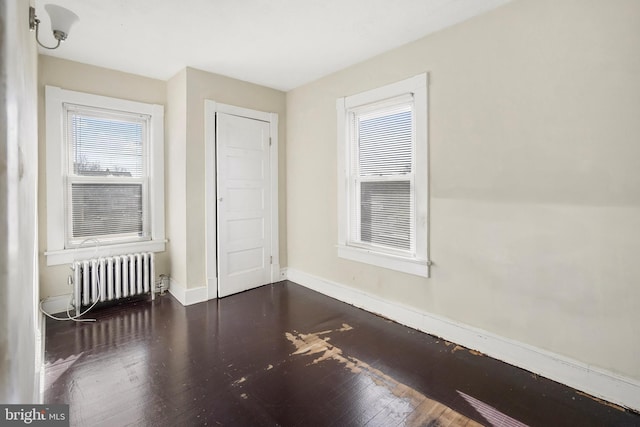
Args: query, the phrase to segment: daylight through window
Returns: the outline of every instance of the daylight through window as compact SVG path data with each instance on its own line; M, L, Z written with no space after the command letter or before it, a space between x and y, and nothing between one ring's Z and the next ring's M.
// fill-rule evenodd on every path
M413 228L413 149L414 141L412 100L403 101L398 104L375 109L364 113L352 112L351 116L353 133L351 137L357 163L352 165L354 187L352 192L353 204L360 212L355 212L354 223L350 226L353 231L352 240L355 242L410 252L414 249Z
M138 252L157 252L165 250L164 213L164 106L67 90L47 85L45 89L46 121L46 165L47 249L45 253L48 265L59 265L82 259Z
M97 109L89 109L78 106L65 105L67 120L67 146L69 153L67 199L70 223L67 231L69 246L74 246L89 238L95 238L113 240L136 240L149 238L148 226L145 211L148 183L146 162L148 146L148 128L149 116L111 112Z
M421 75L403 81L355 95L338 99L338 132L339 232L338 253L340 257L428 277L429 270L427 230L428 220L428 199L427 94L426 75Z

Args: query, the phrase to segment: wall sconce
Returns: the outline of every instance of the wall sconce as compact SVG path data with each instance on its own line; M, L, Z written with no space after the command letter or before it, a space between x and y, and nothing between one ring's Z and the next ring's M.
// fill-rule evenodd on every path
M40 20L37 18L34 7L29 7L29 21L30 29L36 31L36 40L39 45L46 49L53 50L60 46L62 41L66 40L71 26L80 19L77 15L69 10L59 6L51 4L44 5L44 7L50 17L51 24L54 38L58 41L55 46L51 47L43 45L39 40L39 28Z

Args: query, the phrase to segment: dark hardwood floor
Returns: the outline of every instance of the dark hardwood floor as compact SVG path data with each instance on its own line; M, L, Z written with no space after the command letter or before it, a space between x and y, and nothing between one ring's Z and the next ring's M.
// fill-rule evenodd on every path
M229 297L183 308L169 293L154 300L136 300L97 309L91 314L98 322L80 324L47 320L45 351L45 403L69 403L72 426L217 426L478 426L640 426L640 416L597 400L560 384L395 323L324 296L290 282L281 282Z

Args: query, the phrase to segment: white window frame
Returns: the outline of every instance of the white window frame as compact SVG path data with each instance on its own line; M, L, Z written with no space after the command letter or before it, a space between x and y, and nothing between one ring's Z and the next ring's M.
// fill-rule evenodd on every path
M57 265L69 263L78 260L101 256L109 256L134 252L160 252L165 250L164 209L164 106L120 99L67 90L52 86L46 86L45 91L46 135L47 227L47 249L45 253L48 265ZM151 239L126 243L102 241L96 244L92 242L80 247L66 247L67 237L66 230L70 222L66 206L66 190L69 153L65 133L67 116L65 104L71 104L85 107L137 114L149 116L148 187L148 196L144 203L149 203L145 213Z
M338 257L346 259L366 263L423 277L429 277L430 271L428 231L429 192L428 173L428 75L424 73L395 83L350 96L339 98L336 103L337 109L338 175ZM352 234L350 217L353 213L352 190L354 178L351 174L351 158L356 151L353 145L357 143L351 136L350 116L353 112L369 108L376 109L377 104L382 107L386 101L411 95L413 102L415 138L413 155L412 188L414 198L413 227L415 245L411 251L398 251L378 247L351 240Z

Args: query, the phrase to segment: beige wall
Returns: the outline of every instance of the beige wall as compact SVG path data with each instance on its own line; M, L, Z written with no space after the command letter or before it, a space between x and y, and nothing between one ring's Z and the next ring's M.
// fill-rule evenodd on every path
M47 267L44 253L47 249L46 196L46 160L44 97L44 87L48 85L60 87L65 89L118 98L163 105L166 105L166 83L162 81L65 60L47 56L40 55L38 65L38 91L39 119L38 123L40 171L38 188L39 218L38 222L39 228L40 282L41 298L68 294L72 292L67 283L67 278L70 272L69 265L64 265ZM169 273L167 254L160 254L156 260L156 274Z
M186 225L187 217L186 188L186 173L187 167L186 158L187 100L186 69L184 69L167 82L167 106L165 112L165 174L166 234L169 240L168 251L171 255L169 260L171 277L178 283L187 283L187 267L186 263L187 255L186 249L187 245Z
M40 329L37 307L38 294L37 235L37 187L38 165L37 116L37 54L35 40L27 25L29 6L29 0L0 0L0 403L37 403L39 399L39 368L37 364L41 354Z
M636 338L640 319L640 269L636 268L640 247L640 119L640 2L633 0L520 0L287 93L287 163L288 267L362 290L376 296L435 314L636 379L640 379L640 341ZM430 75L430 241L433 277L425 279L337 258L336 169L336 99L428 71Z
M39 133L39 157L46 159L44 108L44 86L51 85L78 91L138 101L165 105L165 223L168 242L167 251L158 255L156 262L156 274L169 273L175 282L187 288L199 287L206 285L205 230L204 100L208 99L227 104L279 114L280 194L280 253L281 265L286 265L286 216L285 154L286 96L283 92L190 68L183 69L167 82L46 56L40 56L39 71L39 104L40 108ZM44 254L46 247L46 168L43 160L39 182L40 270L41 298L68 294L72 291L67 286L68 265L47 267Z

